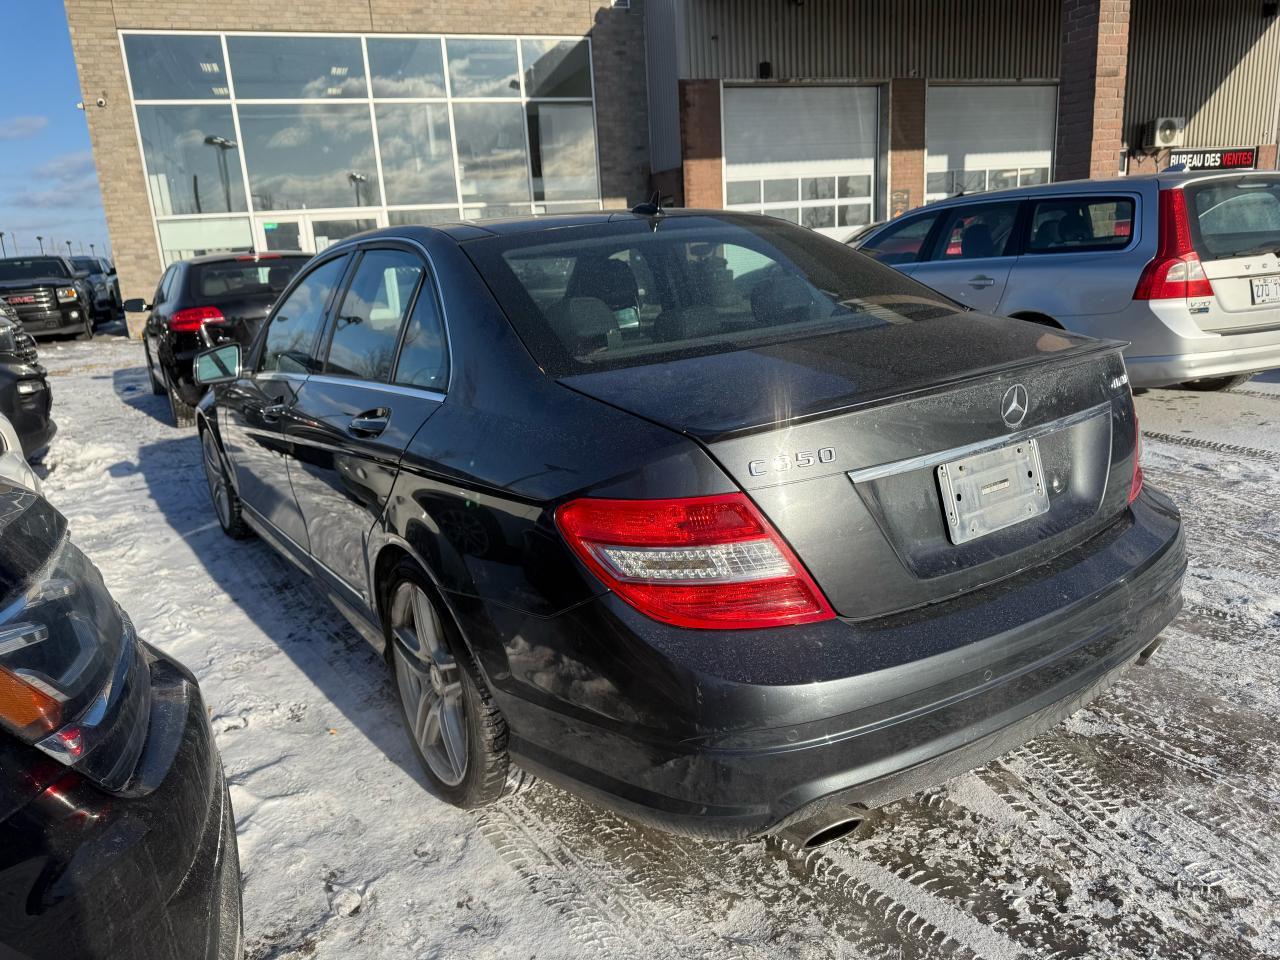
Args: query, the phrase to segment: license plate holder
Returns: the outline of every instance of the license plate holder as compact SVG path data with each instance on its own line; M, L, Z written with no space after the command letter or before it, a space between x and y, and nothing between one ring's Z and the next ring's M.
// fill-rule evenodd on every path
M1049 503L1037 441L1026 439L939 465L936 470L949 537L953 543L959 545L1046 513Z
M1251 287L1252 301L1253 305L1280 303L1280 274L1251 278Z

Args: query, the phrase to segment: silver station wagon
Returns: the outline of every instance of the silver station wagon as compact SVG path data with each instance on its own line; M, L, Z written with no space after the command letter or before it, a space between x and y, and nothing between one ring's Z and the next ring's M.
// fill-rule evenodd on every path
M1213 174L1181 172L1100 180L1065 182L947 199L903 215L850 240L860 250L976 310L1021 318L1094 336L1129 341L1124 357L1133 386L1152 387L1183 383L1199 389L1226 389L1262 370L1280 367L1280 172Z

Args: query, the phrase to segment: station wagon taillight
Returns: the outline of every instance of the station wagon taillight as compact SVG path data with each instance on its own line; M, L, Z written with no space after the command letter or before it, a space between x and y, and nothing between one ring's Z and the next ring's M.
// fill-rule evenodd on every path
M1181 188L1159 191L1158 211L1159 215L1158 246L1156 255L1143 270L1134 293L1134 300L1156 300L1213 297L1214 291L1193 245L1185 195Z
M198 332L203 325L212 322L222 322L224 318L223 313L215 306L201 306L177 310L169 319L169 329L174 332Z
M556 523L575 554L620 598L650 618L682 627L709 629L739 629L801 624L834 618L834 612L813 580L783 540L745 494L738 493L706 497L654 500L579 499L561 506L556 513Z

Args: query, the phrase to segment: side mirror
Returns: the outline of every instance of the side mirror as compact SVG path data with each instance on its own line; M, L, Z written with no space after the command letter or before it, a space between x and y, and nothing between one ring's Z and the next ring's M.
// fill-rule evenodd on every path
M140 313L145 312L152 307L143 298L132 298L124 301L123 306L124 311L131 313Z
M117 268L113 265L108 268L108 275L113 277L117 275Z
M194 363L194 378L197 384L207 386L231 382L239 378L241 374L241 348L239 343L229 343L202 352L196 356Z
M91 276L90 271L86 270L76 270L74 274L76 278L85 279Z

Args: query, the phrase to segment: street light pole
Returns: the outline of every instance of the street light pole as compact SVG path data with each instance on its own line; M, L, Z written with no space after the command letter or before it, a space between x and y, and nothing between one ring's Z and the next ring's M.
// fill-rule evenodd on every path
M37 239L40 247L40 252L43 256L44 251L43 246L43 236L37 235Z
M237 148L238 142L218 135L209 135L204 138L204 144L218 148L218 158L219 172L223 190L227 213L232 211L229 188L230 183L228 163L226 155L227 151Z
M7 257L7 249L5 248L4 241L5 233L2 231L0 231L0 257Z
M91 255L96 257L96 253L95 244L92 242L90 242L89 247L90 247Z
M70 258L73 254L72 245L72 241L66 239L65 243L68 249L68 257Z
M350 172L347 177L353 186L355 195L355 205L358 207L362 206L361 197L361 185L367 181L367 176L357 172Z

